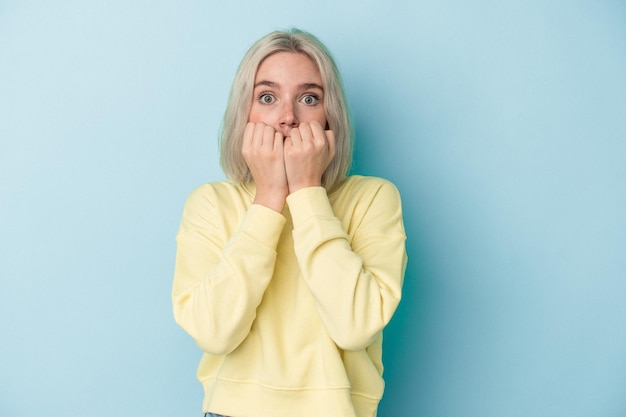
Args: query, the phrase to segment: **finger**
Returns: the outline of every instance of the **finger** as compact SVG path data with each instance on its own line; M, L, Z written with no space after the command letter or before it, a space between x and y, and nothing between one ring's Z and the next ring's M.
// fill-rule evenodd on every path
M300 127L296 127L292 129L291 128L290 134L289 136L291 140L291 144L294 146L300 146L302 143L302 136L300 128L301 129L302 125L298 126Z
M286 152L287 149L291 149L292 146L293 148L293 144L291 136L285 136L287 137L283 137L283 148Z
M281 153L284 147L284 143L285 139L283 134L279 131L275 131L274 135L273 146L275 150Z
M259 123L255 123L253 126L253 130L251 139L250 140L250 145L251 147L255 147L259 145L262 141L262 134L263 124Z
M276 130L272 127L267 125L263 125L262 137L262 141L261 145L269 148L273 148L274 144L274 137Z
M336 142L334 132L331 130L327 130L324 132L328 144L329 154L329 156L331 160L334 158L336 150Z
M326 147L327 143L327 138L321 124L316 121L314 121L310 125L314 142L317 146L321 146Z
M308 123L304 122L300 124L298 128L302 142L309 142L309 143L313 142L313 133L311 129L311 125Z
M243 142L243 146L248 146L252 143L255 127L255 123L251 122L248 122L245 128L244 133Z

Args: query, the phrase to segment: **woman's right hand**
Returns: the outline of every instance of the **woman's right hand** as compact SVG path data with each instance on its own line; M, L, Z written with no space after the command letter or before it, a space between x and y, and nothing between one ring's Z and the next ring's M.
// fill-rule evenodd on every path
M242 154L247 164L256 185L256 192L254 203L263 205L278 212L282 212L288 193L288 186L285 168L283 147L284 138L283 134L277 131L272 127L262 123L249 122L246 126L242 148Z

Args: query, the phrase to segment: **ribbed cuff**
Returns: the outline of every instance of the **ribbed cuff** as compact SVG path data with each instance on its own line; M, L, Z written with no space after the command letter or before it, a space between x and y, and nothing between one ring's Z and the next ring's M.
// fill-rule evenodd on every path
M287 201L293 221L294 227L295 228L304 223L309 219L313 217L322 218L333 218L335 216L327 195L326 189L322 187L307 187L299 190L287 197Z
M282 214L264 206L259 204L252 204L248 209L241 226L240 230L255 240L275 251L277 245L283 228L286 222L285 218Z

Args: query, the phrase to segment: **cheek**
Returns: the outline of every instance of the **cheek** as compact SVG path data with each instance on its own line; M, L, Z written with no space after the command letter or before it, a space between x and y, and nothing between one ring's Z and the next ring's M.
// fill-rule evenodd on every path
M309 122L316 121L320 123L320 125L325 126L327 125L327 121L325 111L322 109L321 111L317 111L307 114L302 117L301 121Z
M256 110L254 104L250 109L248 117L248 122L255 122L255 123L260 121L258 111Z
M323 129L328 129L328 122L325 113L323 113L320 117L319 121L322 126L325 128Z
M267 107L256 106L253 104L249 113L248 118L248 122L258 123L262 123L273 126L275 123L276 115L271 112Z
M319 120L320 124L326 128L327 126L327 122L326 111L324 106L322 106L322 108L320 111L320 118Z

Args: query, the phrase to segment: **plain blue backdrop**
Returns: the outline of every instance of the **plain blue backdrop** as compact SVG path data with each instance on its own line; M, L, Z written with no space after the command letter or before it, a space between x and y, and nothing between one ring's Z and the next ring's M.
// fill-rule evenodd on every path
M199 184L223 179L218 163L216 136L232 78L241 57L254 40L272 30L295 26L315 33L333 51L342 70L358 134L354 172L385 177L396 183L403 195L409 258L403 302L385 334L386 393L378 415L442 417L563 416L626 417L626 4L622 1L331 1L273 0L241 2L196 1L63 1L1 0L0 13L0 417L199 416L202 394L194 372L201 352L172 319L170 297L176 233L185 196Z

